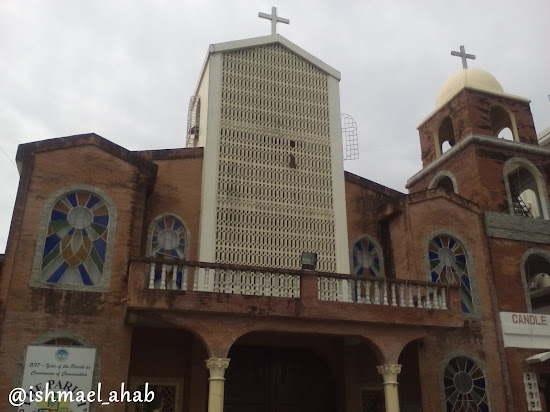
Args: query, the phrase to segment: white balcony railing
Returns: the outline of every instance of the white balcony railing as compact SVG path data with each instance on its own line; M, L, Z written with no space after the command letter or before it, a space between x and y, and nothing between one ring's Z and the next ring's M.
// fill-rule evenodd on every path
M449 285L424 282L345 275L306 272L302 271L248 267L244 266L175 261L166 264L157 259L150 259L147 271L148 275L147 284L148 289L207 292L290 298L302 298L302 276L317 276L317 299L321 301L342 302L352 302L368 305L381 305L414 308L447 310Z

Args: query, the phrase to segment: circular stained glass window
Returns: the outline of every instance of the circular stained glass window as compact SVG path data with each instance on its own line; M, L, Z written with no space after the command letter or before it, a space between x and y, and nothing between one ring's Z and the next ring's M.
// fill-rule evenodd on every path
M473 304L467 257L463 245L456 239L448 235L440 235L435 237L430 241L428 253L431 274L430 275L431 281L460 285L461 304L463 313L469 313L473 312Z
M168 215L161 218L157 221L153 229L151 244L151 249L154 256L161 257L170 257L184 259L185 257L185 228L182 222L172 215Z
M360 275L381 276L380 261L379 253L375 245L371 241L366 238L362 238L353 244L353 254L352 258L353 270L353 274Z
M443 379L446 402L446 412L489 412L487 397L486 380L481 369L473 360L465 357L457 357L450 360L445 369Z

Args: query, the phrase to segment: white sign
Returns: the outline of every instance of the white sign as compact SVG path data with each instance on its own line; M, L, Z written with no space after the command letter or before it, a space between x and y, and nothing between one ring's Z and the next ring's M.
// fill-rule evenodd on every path
M506 347L530 348L537 349L550 349L550 315L524 313L500 312L500 317L502 326L504 345Z
M26 402L17 408L17 412L88 412L89 406L87 401L76 401L78 392L82 391L85 395L91 390L95 359L95 349L75 347L39 346L29 346L27 350L22 387L27 393ZM59 397L57 392L66 394L71 393L75 401L71 402L68 398ZM47 400L43 400L47 386L49 391L53 392ZM40 400L36 398L38 394L42 395Z

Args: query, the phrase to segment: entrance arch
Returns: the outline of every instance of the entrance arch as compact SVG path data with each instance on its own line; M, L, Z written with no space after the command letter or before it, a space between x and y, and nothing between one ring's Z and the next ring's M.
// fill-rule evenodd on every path
M345 387L342 366L342 353L339 349L342 345L342 339L325 336L262 332L254 332L241 337L230 349L228 356L231 360L225 376L224 412L343 412L345 408Z
M337 395L335 391L335 383L330 369L324 360L310 350L302 348L265 347L257 346L238 346L231 349L230 354L231 364L226 373L225 400L224 412L332 412L337 411Z

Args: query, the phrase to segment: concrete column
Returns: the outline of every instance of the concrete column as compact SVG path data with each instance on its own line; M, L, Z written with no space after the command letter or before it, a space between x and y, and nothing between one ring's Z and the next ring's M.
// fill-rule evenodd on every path
M397 375L400 373L402 365L396 364L385 364L383 365L377 366L378 372L383 376L384 382L384 390L385 398L386 412L400 412L399 403L398 388Z
M206 360L206 366L209 370L210 374L209 383L208 412L223 412L224 400L224 375L225 371L229 365L230 359L226 358L210 358Z

